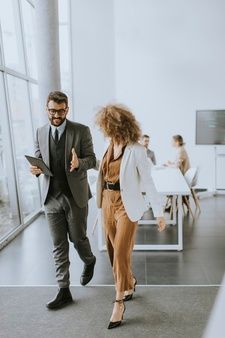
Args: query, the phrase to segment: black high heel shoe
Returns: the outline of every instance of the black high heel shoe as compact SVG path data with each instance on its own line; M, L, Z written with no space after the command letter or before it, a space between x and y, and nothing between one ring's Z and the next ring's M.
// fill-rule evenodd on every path
M124 310L122 314L122 317L120 321L112 322L110 320L109 326L108 324L108 329L112 329L117 327L121 325L123 318L124 313L126 309L125 305L123 300L115 300L114 304L116 302L120 303L124 305Z
M123 300L125 301L129 301L132 300L134 292L136 291L137 279L134 277L133 276L134 280L135 280L133 289L133 293L128 295L124 296Z

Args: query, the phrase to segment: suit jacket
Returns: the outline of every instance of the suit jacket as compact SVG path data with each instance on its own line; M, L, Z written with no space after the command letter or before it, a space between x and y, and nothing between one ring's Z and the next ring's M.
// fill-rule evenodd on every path
M138 143L130 144L126 146L121 163L120 170L120 180L121 198L128 216L131 221L138 221L142 217L144 212L149 208L149 203L150 203L155 217L163 216L162 198L157 192L151 176L151 163L147 157L146 149ZM100 168L97 183L97 205L100 209L102 205L102 194L104 187L104 182L102 168L100 165ZM143 197L143 190L147 194Z
M88 199L91 198L91 194L87 178L87 170L96 166L96 158L93 149L92 137L88 127L84 125L67 120L66 127L65 159L65 170L68 183L74 199L76 203L80 208L84 207L88 203ZM50 126L47 124L42 127L37 129L35 148L35 156L43 159L46 165L50 167L49 150L49 132ZM48 193L50 182L50 176L44 175L43 181L42 198L43 204L45 203ZM72 148L74 148L79 160L79 168L71 172L70 171L70 164L72 157Z
M149 159L150 157L150 159L155 166L156 164L156 159L155 154L152 150L148 149L147 150L147 155Z

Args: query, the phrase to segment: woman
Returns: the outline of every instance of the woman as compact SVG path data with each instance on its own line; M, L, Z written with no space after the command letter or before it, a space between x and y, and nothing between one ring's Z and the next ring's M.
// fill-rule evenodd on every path
M172 138L172 146L175 147L176 151L176 157L174 161L173 162L169 161L165 164L165 166L179 168L183 175L185 175L185 174L190 167L190 163L188 155L184 146L185 144L181 135L174 135ZM183 196L182 199L188 208L190 208L189 203L189 196ZM166 205L165 210L166 211L170 211L171 209L171 198L169 198Z
M175 161L171 162L172 161L166 161L168 162L164 165L167 166L172 167L176 167L180 169L183 175L185 174L190 167L190 163L189 158L184 146L185 144L181 135L174 135L172 138L172 146L175 147L177 152L176 156Z
M106 137L110 139L110 144L105 154L101 163L97 185L97 206L102 209L103 222L105 231L106 243L109 256L113 271L115 281L116 297L113 310L108 329L114 328L120 325L122 321L125 309L124 300L130 300L135 290L136 280L132 273L131 266L131 256L134 243L137 226L137 222L142 216L149 206L144 199L142 192L144 185L147 200L151 205L158 224L158 230L161 231L165 229L165 221L160 197L155 188L151 175L151 164L147 157L146 150L143 146L138 143L141 136L141 131L139 125L134 116L127 108L121 105L108 105L100 110L96 116L96 123L100 128Z

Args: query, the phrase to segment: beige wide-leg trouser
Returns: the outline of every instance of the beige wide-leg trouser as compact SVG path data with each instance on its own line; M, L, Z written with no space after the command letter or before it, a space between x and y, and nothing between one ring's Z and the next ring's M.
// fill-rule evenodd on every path
M103 217L103 223L105 232L106 244L111 264L112 265L115 282L116 290L119 292L123 292L127 290L131 290L133 287L133 275L131 265L131 257L134 244L136 231L137 227L137 222L132 222L128 217L123 205L121 197L120 191L104 190L103 193L102 209Z

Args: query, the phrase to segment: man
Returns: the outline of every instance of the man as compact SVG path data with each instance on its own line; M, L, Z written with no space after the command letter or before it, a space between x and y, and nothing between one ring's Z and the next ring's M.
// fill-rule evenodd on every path
M35 147L35 157L42 158L53 174L52 177L44 175L42 197L53 243L53 252L56 270L56 276L59 287L59 290L55 298L46 305L48 309L56 309L72 302L72 296L69 287L70 283L69 268L70 263L69 258L69 244L68 237L73 244L84 264L84 268L80 280L82 285L89 283L93 276L96 259L91 250L89 240L86 235L88 207L88 201L91 197L91 194L87 179L87 170L96 166L96 160L93 148L92 139L89 128L87 126L67 120L67 116L69 109L67 96L58 90L50 93L47 99L47 103L46 110L48 115L49 123L38 129ZM31 166L31 174L38 176L43 172L37 167Z
M142 145L146 147L147 153L148 158L150 158L153 164L156 165L156 160L155 155L153 151L149 149L150 138L149 135L144 134L142 137L141 142Z

